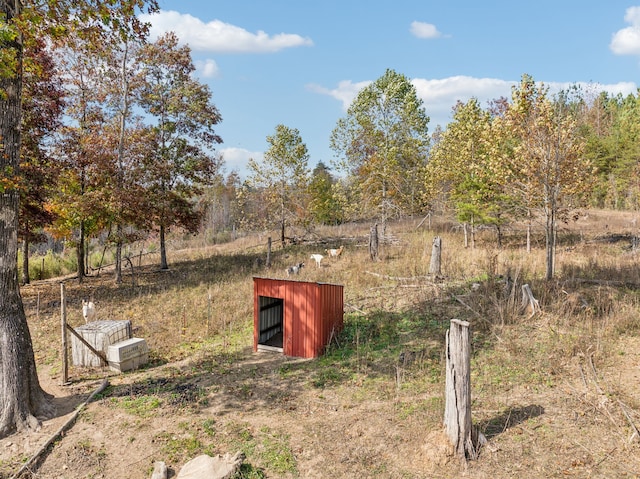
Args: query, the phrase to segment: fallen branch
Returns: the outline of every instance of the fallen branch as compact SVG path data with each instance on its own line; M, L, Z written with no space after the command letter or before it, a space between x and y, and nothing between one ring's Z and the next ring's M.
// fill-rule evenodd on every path
M452 295L453 300L454 299L466 308L471 312L475 314L478 317L482 317L482 316L479 312L475 311L472 307L468 305L464 302L458 297L454 295Z
M17 479L33 465L48 448L52 443L60 438L66 430L68 430L75 421L82 410L95 396L103 391L109 384L108 379L104 379L102 383L83 403L78 406L72 415L44 444L10 479Z
M366 316L367 314L366 312L348 303L345 303L345 306L352 308L353 310Z
M427 276L405 277L399 277L387 275L380 274L375 272L365 271L365 273L381 278L386 279L400 281L413 281L421 279L427 279L427 280L431 278L431 276Z
M618 399L618 402L620 406L623 413L627 419L630 425L634 432L634 433L631 438L632 440L634 436L636 436L640 442L640 431L633 421L629 414L627 412L628 406L626 406L623 402Z

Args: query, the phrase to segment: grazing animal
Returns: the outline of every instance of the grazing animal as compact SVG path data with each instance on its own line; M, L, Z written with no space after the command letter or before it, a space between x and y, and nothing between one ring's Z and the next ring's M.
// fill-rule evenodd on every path
M88 301L82 300L82 313L85 320L85 324L91 321L95 318L96 313L96 309L95 305L92 301Z
M338 257L342 254L344 247L343 245L339 247L341 248L335 249L326 249L325 252L331 257Z
M319 254L313 254L311 255L311 259L313 259L315 261L318 268L321 267L321 262L324 257L323 255Z
M300 270L300 269L304 267L304 262L288 267L286 270L287 276L289 276L292 274L299 274Z

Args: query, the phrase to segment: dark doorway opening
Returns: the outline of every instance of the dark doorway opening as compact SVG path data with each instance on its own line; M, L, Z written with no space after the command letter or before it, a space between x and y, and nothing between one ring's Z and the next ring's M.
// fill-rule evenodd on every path
M258 350L269 350L282 352L283 348L283 329L284 303L284 299L264 296L259 296L259 327Z

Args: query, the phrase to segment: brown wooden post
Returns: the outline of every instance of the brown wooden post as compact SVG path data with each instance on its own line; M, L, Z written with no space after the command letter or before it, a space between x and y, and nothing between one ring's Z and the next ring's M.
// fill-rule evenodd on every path
M435 237L433 240L432 250L430 263L429 270L429 274L437 275L441 275L441 250L442 242L440 237Z
M67 337L68 339L67 330L66 305L65 288L64 283L60 283L61 291L61 316L62 338L62 385L68 384L68 346Z
M455 453L462 459L476 459L478 455L476 435L473 430L471 415L470 353L470 345L469 322L453 319L450 322L450 328L446 334L446 380L444 426L445 432L455 449Z
M212 298L211 287L209 287L208 294L208 305L207 314L206 333L206 337L209 337L210 333L210 326L212 310Z
M271 267L271 255L272 245L272 241L271 237L268 237L267 250L266 267L269 268Z

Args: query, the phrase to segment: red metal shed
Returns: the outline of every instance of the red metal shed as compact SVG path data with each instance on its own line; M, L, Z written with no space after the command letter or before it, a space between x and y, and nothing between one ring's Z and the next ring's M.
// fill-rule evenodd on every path
M342 285L254 277L254 351L263 350L281 351L285 356L312 358L320 356L333 336L342 329L344 305Z

